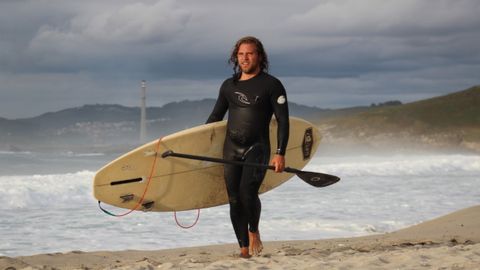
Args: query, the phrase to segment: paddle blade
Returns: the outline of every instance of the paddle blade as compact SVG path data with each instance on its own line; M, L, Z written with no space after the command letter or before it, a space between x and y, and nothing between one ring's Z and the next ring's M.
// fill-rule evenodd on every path
M325 187L333 184L339 181L340 179L339 177L332 175L314 172L302 171L300 171L295 174L304 181L309 184L316 187Z

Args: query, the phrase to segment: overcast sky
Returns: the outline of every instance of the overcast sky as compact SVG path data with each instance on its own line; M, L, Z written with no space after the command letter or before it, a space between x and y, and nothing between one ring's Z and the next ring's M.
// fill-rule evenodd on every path
M271 66L270 73L278 77L284 84L290 101L323 108L338 108L394 100L408 102L465 89L480 83L480 0L302 0L298 1L157 0L135 1L113 0L52 1L42 0L0 0L0 117L11 119L34 116L46 112L90 104L120 104L128 106L140 106L140 80L147 80L147 106L158 106L174 101L216 98L220 83L233 72L226 61L235 41L244 35L254 35L262 40L269 56Z

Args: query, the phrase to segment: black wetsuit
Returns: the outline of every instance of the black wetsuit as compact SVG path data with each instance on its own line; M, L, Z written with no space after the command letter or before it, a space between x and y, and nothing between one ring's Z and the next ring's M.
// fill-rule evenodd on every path
M226 80L221 86L218 98L213 111L207 121L209 123L222 120L228 110L227 132L223 152L224 159L268 164L270 156L269 123L274 113L278 123L278 129L277 154L284 155L287 146L289 133L288 107L285 90L280 81L267 73L262 72L249 80L239 81L232 78ZM261 205L258 195L258 191L265 175L265 170L246 166L224 165L224 174L229 198L231 219L240 247L249 247L248 231L257 232L261 209Z

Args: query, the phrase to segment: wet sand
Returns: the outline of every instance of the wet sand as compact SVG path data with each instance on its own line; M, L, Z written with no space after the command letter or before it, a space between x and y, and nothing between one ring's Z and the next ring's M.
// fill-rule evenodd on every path
M19 257L0 257L0 270L27 269L480 269L480 206L474 206L411 227L390 233L362 237L319 240L266 242L262 255L246 259L238 258L238 248L236 244L220 245L153 251L140 251L134 250L113 252L109 251L95 252L85 252L75 251L67 253L58 253Z

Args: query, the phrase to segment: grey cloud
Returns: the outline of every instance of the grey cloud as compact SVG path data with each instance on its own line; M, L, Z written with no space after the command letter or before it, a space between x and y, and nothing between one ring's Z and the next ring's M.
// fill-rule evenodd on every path
M296 29L300 32L337 36L367 36L371 35L376 36L381 35L385 36L420 35L442 35L453 30L478 32L477 26L480 21L477 15L480 10L480 6L477 0L444 1L432 0L418 1L414 0L396 1L372 0L367 1L348 0L344 1L323 1L308 11L292 15L289 19L288 23L291 29Z
M407 101L462 89L478 83L478 72L480 68L480 16L480 4L477 0L399 1L369 0L305 0L292 2L268 0L247 2L211 0L149 0L139 1L117 0L53 1L32 0L28 1L0 1L0 102L0 117L26 116L69 106L95 102L136 105L138 98L138 82L144 78L152 88L150 104L158 106L165 102L197 97L216 97L219 83L232 72L226 61L235 40L244 35L255 35L261 38L269 54L272 74L280 77L288 87L290 101L324 107L343 107L351 105L361 105L393 99ZM19 111L18 104L29 103L33 99L40 101ZM47 101L53 96L61 101L55 102Z
M110 6L102 10L88 11L77 14L61 25L53 25L47 24L42 26L31 40L27 53L33 56L40 67L49 67L56 66L65 67L78 65L78 69L91 68L113 68L109 65L113 62L128 64L133 63L134 68L138 62L146 59L147 55L159 47L163 43L167 43L176 37L177 33L182 32L189 19L189 12L177 7L173 1L161 1L152 4L135 3L118 6Z
M384 1L380 0L364 1L346 0L348 1L323 1L310 10L290 16L286 24L293 37L298 38L301 50L310 53L310 57L306 58L306 62L319 63L318 67L325 68L331 67L338 71L344 70L347 75L351 74L350 67L354 67L355 75L376 71L396 71L404 69L424 68L431 65L442 64L450 64L463 58L474 58L478 61L479 51L476 47L480 34L480 17L475 14L480 14L480 4L476 1ZM313 75L323 76L321 72ZM363 65L363 69L357 65Z
M157 43L160 42L165 42L175 37L176 33L180 32L184 29L190 14L186 11L176 7L173 1L166 0L151 4L138 3L134 3L123 6L112 6L105 10L100 10L95 13L87 13L79 14L68 21L65 26L60 27L56 25L43 25L30 44L33 50L59 51L64 50L71 53L81 52L85 46L91 47L96 46L102 51L120 46Z

